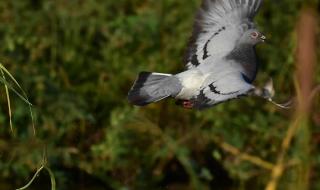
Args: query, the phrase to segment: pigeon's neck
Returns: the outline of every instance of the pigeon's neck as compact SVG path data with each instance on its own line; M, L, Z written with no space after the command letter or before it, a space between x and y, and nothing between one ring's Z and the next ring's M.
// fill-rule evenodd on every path
M231 59L241 63L242 64L249 64L254 61L255 61L255 46L251 44L239 44L231 51L227 57L229 59Z
M254 49L256 45L248 42L244 42L246 43L239 43L235 46L234 50L242 50L247 49L245 50L250 49Z
M257 62L255 50L255 46L251 44L239 44L233 49L227 57L227 59L232 60L240 64L244 70L243 73L244 74L246 79L251 83L254 80L256 76L257 66Z
M255 45L247 43L240 43L236 45L234 49L233 49L231 53L233 52L234 53L240 53L240 52L242 53L254 50L255 49Z

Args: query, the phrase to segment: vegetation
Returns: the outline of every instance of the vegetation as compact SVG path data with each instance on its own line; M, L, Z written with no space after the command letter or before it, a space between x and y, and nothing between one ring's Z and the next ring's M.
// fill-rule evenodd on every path
M261 99L251 97L228 102L202 112L180 108L172 99L141 108L135 107L127 102L126 95L137 74L144 70L168 73L176 73L184 69L182 59L191 30L195 12L201 0L163 0L159 1L143 0L93 0L89 1L73 0L1 0L0 5L0 60L26 92L31 103L34 116L36 133L34 135L33 124L28 105L11 91L12 132L10 128L6 89L0 90L0 189L12 189L24 186L38 169L43 167L43 152L46 151L46 169L54 174L58 189L197 189L265 189L279 165L283 168L283 173L275 181L279 189L294 189L302 187L320 189L320 158L319 145L320 129L319 98L315 96L311 111L300 109L282 110ZM271 76L274 80L277 100L283 101L299 93L298 104L303 105L305 101L300 81L296 78L298 37L297 28L302 10L309 5L316 12L320 12L319 1L291 0L275 1L266 1L257 18L258 25L268 38L267 44L259 45L260 71L255 84L261 87ZM30 189L51 189L50 177L46 172L40 172L39 177L34 180ZM315 71L314 83L320 82L319 67ZM318 37L320 23L316 24Z

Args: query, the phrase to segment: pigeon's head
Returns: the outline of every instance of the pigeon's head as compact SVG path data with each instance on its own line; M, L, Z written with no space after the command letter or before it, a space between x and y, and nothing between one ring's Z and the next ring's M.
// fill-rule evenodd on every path
M257 44L265 42L266 38L263 34L256 29L249 29L251 30L247 30L240 39L240 43L245 44L257 45Z

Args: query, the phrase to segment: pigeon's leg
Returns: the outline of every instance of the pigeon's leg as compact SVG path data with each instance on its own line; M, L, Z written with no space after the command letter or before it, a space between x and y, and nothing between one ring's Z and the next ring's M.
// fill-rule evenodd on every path
M251 95L256 96L263 98L267 100L278 107L285 109L290 109L292 106L293 101L291 100L285 103L281 104L278 103L273 100L273 98L275 94L274 88L273 87L273 83L272 79L270 79L263 88L260 88L256 87L247 94Z
M187 109L192 109L194 105L192 101L188 100L184 100L182 103L183 107Z

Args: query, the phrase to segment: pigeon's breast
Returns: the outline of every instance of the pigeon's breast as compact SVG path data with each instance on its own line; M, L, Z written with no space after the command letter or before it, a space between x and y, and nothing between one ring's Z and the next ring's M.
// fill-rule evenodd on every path
M182 85L182 89L178 95L174 98L179 99L188 100L192 98L197 95L202 85L206 78L206 75L205 75L200 71L197 69L191 69L193 70L189 70L182 73L177 74L176 76L180 81Z
M240 66L245 80L249 83L253 82L256 76L258 68L258 64L255 50L254 46L250 45L243 45L236 48L226 57L228 59L226 60L232 61L236 63Z

